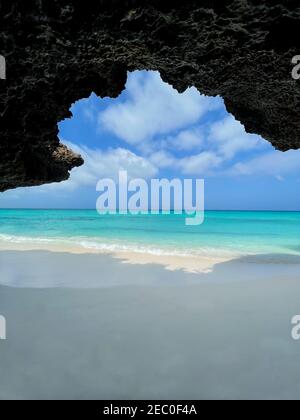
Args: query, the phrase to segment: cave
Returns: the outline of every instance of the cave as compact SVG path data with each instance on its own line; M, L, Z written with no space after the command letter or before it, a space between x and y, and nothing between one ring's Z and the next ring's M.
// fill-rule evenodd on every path
M6 59L6 78L0 79L0 115L1 125L0 158L0 191L61 181L68 179L71 169L84 163L81 157L59 142L57 123L71 116L70 105L94 92L101 97L117 98L125 86L128 71L148 69L159 71L163 80L181 92L192 86L207 96L222 96L228 111L245 126L247 132L261 135L277 149L284 151L300 148L299 82L292 77L293 59L300 51L298 31L300 16L299 3L293 0L226 0L180 1L102 0L97 2L64 0L60 1L32 0L26 2L3 0L0 4L0 54Z

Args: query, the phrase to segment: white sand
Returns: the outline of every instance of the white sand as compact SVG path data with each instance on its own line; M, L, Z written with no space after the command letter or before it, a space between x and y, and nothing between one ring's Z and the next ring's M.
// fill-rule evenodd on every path
M140 265L155 264L160 265L166 269L171 271L182 270L188 273L207 273L212 271L215 265L229 261L237 257L233 254L229 254L226 256L203 256L159 255L141 252L123 252L118 251L114 252L78 246L63 243L43 242L38 243L29 241L17 243L0 241L0 251L47 251L63 253L77 254L93 254L110 256L115 258L124 263L136 265Z

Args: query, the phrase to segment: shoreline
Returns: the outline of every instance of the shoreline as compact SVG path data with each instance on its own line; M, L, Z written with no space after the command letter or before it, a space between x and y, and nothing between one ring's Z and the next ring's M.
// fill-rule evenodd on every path
M32 242L20 243L6 242L0 241L0 252L4 251L48 251L54 253L63 253L77 255L98 255L111 257L123 264L138 265L158 265L163 267L169 271L181 271L192 274L203 273L210 273L215 265L228 262L238 257L238 255L232 255L225 257L204 256L200 255L185 255L187 256L180 255L156 254L148 252L139 252L114 250L116 251L93 248L85 248L84 246L67 244L55 242L42 242L38 243Z
M220 213L208 212L205 224L199 228L185 228L181 217L160 215L151 217L137 216L128 217L116 216L98 217L97 212L64 210L58 213L54 210L37 210L33 213L30 211L6 210L1 214L0 250L23 251L47 251L74 254L99 255L110 256L125 264L134 265L145 265L154 264L159 265L170 271L181 271L191 273L204 273L213 271L216 266L223 263L246 260L259 264L288 264L300 258L299 236L300 232L298 211L295 216L284 214L277 216L268 212L245 212L218 212Z
M173 251L166 248L148 248L142 246L133 250L124 244L114 244L88 243L84 240L81 241L63 240L40 238L35 239L22 237L14 237L15 241L0 239L0 252L18 251L23 252L40 252L47 251L54 254L85 255L90 255L102 257L109 257L118 262L127 265L146 266L157 265L168 271L179 271L190 274L204 274L213 272L215 268L219 265L230 263L243 262L261 265L279 265L300 264L300 253L273 252L265 253L259 251L256 253L250 252L241 253L225 250L215 249L203 250L203 254L199 253L184 254L177 250Z

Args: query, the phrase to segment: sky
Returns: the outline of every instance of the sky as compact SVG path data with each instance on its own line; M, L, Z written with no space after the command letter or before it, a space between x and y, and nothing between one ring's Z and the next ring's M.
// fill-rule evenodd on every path
M83 99L75 103L71 109L73 117L59 123L59 136L62 142L81 154L85 160L85 165L72 171L70 179L61 183L29 188L21 188L0 194L0 208L95 208L98 195L96 185L100 178L116 178L119 170L127 170L130 178L143 178L147 180L154 178L205 179L205 208L215 210L300 210L300 151L279 152L274 149L271 144L259 136L247 134L242 124L226 111L223 99L203 96L193 86L181 94L162 81L158 72L146 71L128 73L127 89L116 99L100 98L93 94L87 99Z

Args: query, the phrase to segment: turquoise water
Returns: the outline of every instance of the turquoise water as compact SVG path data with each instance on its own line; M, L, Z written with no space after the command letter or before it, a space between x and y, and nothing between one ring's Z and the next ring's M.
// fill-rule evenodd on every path
M206 212L204 225L196 226L185 226L185 215L113 215L99 216L95 210L0 210L0 240L2 244L8 242L22 244L29 242L61 244L105 251L127 251L146 252L154 254L181 255L216 255L237 254L241 255L254 254L293 254L300 255L300 212Z

